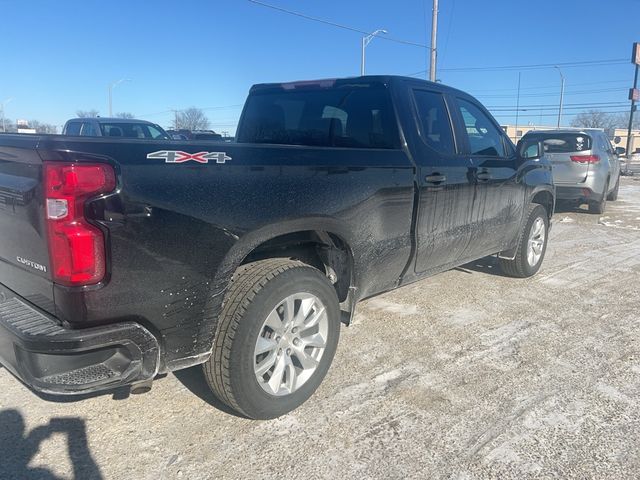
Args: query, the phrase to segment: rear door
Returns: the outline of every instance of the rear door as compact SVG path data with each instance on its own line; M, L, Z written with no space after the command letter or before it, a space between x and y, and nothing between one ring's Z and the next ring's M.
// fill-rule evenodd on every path
M592 136L579 132L560 133L545 133L543 137L543 142L545 154L552 164L554 182L559 185L573 185L585 182L591 166L589 162L572 160L572 157L591 154L593 141Z
M450 109L445 95L439 91L416 87L412 91L420 139L415 144L415 158L418 168L419 199L417 212L416 233L417 249L415 267L415 273L419 276L457 264L469 243L471 226L469 216L473 202L475 183L472 164L468 156L461 154L456 143Z

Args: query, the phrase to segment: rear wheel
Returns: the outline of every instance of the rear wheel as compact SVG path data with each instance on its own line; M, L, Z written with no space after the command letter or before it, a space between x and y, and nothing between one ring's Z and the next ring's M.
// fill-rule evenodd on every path
M244 265L235 274L220 317L211 358L204 364L204 373L210 388L219 399L241 414L254 419L274 418L295 409L309 398L321 383L329 368L336 350L339 336L340 320L338 299L334 288L320 271L303 263L286 259L269 259Z
M530 204L528 208L524 223L520 234L515 256L513 259L507 259L499 258L499 262L504 273L509 276L523 278L532 276L536 274L540 268L545 255L548 239L548 232L549 220L546 209L542 205L536 204Z
M612 201L616 201L618 198L619 188L620 182L620 178L619 175L614 188L609 194L608 193L607 200Z
M588 204L589 212L595 214L603 214L606 208L606 204L608 197L607 193L609 188L609 182L608 179L605 185L601 200L599 201L590 201Z

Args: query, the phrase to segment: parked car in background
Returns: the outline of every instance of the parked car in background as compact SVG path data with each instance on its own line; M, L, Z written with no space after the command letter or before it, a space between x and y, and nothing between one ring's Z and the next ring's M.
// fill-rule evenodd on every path
M195 130L181 129L177 130L171 129L166 131L172 139L179 140L206 140L225 141L226 138L212 130Z
M192 140L211 140L222 141L223 139L222 135L210 130L197 130L192 132Z
M130 138L157 139L167 140L172 138L158 125L144 120L101 117L92 117L88 118L77 118L67 121L63 130L63 135L101 137L99 136Z
M587 202L590 212L600 214L604 212L607 200L615 201L618 197L620 168L620 160L608 137L602 129L560 129L547 131L529 131L523 138L526 142L539 141L543 143L544 155L552 164L553 175L558 200L574 201L581 204Z

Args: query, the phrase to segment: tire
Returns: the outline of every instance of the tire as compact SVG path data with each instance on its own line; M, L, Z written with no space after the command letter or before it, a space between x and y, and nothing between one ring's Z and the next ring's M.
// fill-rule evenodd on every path
M541 266L545 255L548 241L549 227L549 218L546 210L541 204L529 204L519 238L514 259L507 259L499 258L499 263L503 272L507 275L512 277L521 278L531 277L537 273ZM542 235L542 239L538 238L535 262L530 263L529 251L533 228L537 229L541 225L543 226Z
M618 197L620 182L620 177L619 175L614 188L608 195L607 198L608 201L615 201L619 198Z
M609 198L607 194L609 185L609 181L608 179L605 185L601 200L594 202L589 202L588 205L589 212L593 214L602 214L605 212L607 199Z
M271 419L282 415L300 406L313 394L327 373L337 348L340 330L339 302L334 288L319 270L301 262L288 259L277 258L258 261L241 266L234 275L224 302L215 337L212 355L203 366L206 381L217 398L243 416L254 419ZM271 367L259 376L258 370L272 363ZM258 354L258 340L261 347L269 349ZM321 344L324 339L324 348L307 344ZM308 327L316 319L318 327ZM291 320L291 324L285 328L287 318ZM295 312L298 316L288 315L288 311Z

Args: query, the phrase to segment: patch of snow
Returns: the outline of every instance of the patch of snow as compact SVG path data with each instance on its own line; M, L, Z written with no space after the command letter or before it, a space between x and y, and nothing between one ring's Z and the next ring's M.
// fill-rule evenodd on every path
M366 306L374 310L383 311L403 316L418 315L420 311L416 305L396 303L379 297L366 301Z

